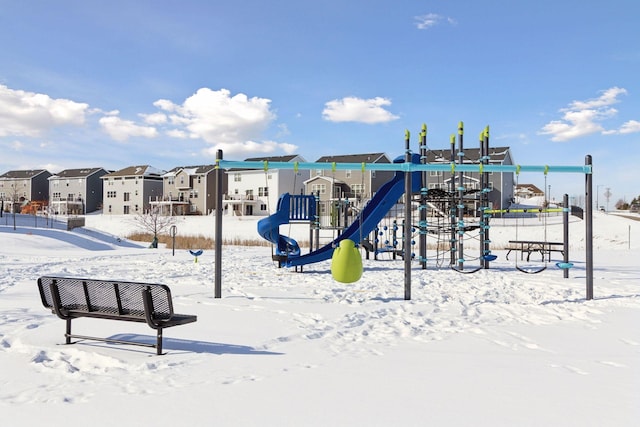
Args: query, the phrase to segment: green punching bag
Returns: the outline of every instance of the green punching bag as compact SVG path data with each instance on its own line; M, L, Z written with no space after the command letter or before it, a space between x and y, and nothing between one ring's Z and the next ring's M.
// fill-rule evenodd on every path
M344 283L352 283L357 281L361 278L363 270L362 260L360 252L355 246L354 240L345 239L340 242L339 247L335 249L332 257L331 272L334 279L339 282Z

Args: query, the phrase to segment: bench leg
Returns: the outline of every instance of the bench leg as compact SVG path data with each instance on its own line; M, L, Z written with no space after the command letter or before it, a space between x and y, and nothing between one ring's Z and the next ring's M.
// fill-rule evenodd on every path
M67 344L71 344L71 320L72 319L68 318L66 320L66 324L65 343Z
M158 328L157 331L157 344L156 342L157 355L162 355L162 345L163 335L162 328Z

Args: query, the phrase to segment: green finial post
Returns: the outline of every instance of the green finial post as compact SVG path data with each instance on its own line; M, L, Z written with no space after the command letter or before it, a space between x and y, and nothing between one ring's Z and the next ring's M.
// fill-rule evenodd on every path
M455 145L455 134L452 134L450 138L450 141L451 145Z
M458 127L458 132L461 136L463 133L464 125L462 121L460 121Z

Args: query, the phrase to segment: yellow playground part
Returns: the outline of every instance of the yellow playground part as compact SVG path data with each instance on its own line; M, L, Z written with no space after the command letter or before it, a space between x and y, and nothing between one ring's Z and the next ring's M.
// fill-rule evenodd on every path
M343 283L351 283L356 282L362 277L363 267L361 255L359 251L355 246L355 241L348 239L340 240L339 247L335 249L332 256L331 271L333 278L337 281Z

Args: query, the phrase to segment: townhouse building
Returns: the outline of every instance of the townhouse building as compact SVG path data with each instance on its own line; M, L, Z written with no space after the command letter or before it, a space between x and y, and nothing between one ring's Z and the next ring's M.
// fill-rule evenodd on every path
M151 206L149 202L162 196L163 186L163 176L166 172L147 165L141 165L139 166L132 166L113 172L101 176L103 184L103 214L114 214L118 215L137 214L143 214L148 212Z
M267 215L276 211L279 197L282 193L301 194L305 191L305 181L310 177L310 171L306 170L282 169L275 169L269 168L265 170L234 169L227 171L228 179L228 188L223 201L225 213L236 215ZM285 156L261 157L248 158L244 161L277 162L307 162L301 155L287 155Z
M199 165L197 166L182 166L173 168L162 176L163 187L162 194L151 200L150 204L157 207L162 215L209 215L216 207L216 196L217 182L215 165ZM224 190L227 185L227 177L224 173L222 186Z
M13 170L0 175L0 204L5 212L20 212L20 206L25 204L31 201L40 202L44 205L48 204L49 195L48 178L52 175L49 171L42 169L34 169L30 170Z
M80 215L93 212L101 208L103 201L103 183L101 177L109 173L106 169L99 167L92 168L66 169L49 177L49 212L62 215Z

